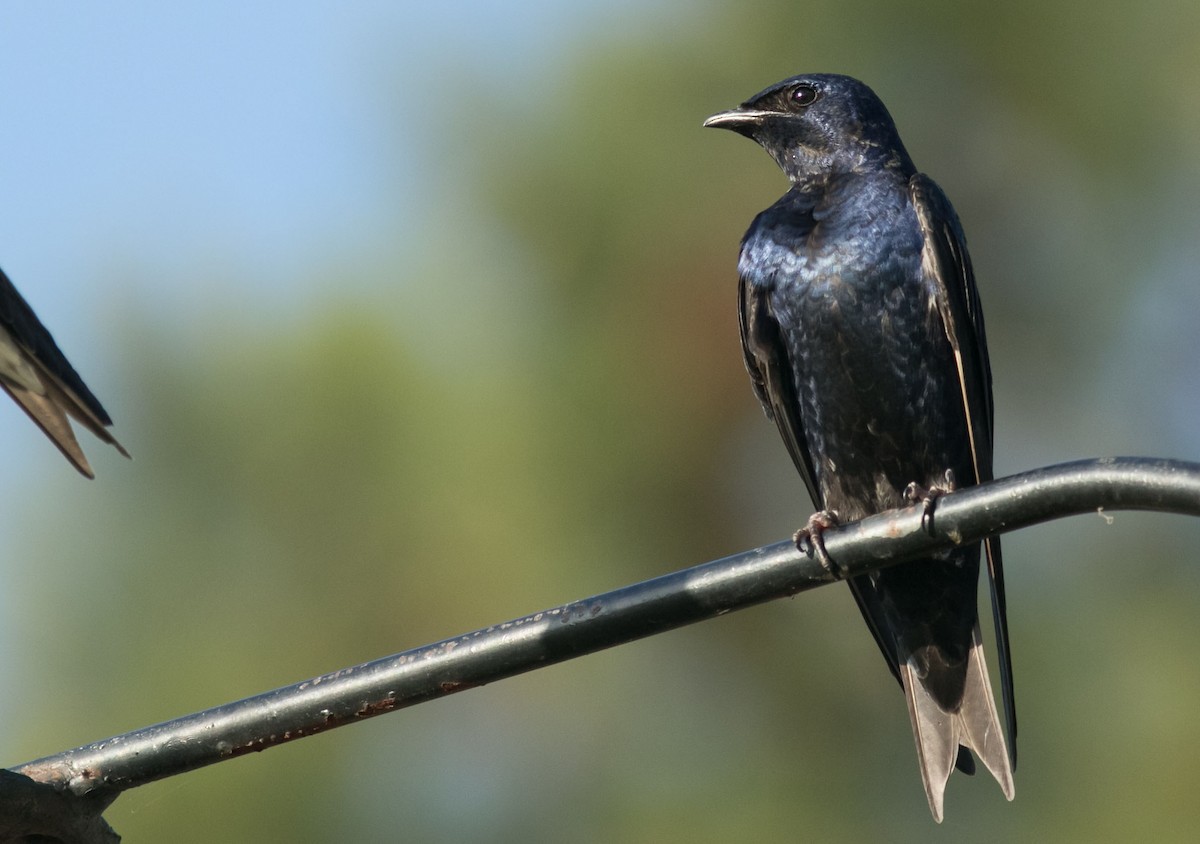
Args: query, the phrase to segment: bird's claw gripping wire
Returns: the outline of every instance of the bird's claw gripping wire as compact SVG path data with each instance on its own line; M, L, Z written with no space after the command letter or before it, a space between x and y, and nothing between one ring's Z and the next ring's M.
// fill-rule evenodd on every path
M821 510L810 516L805 526L796 531L793 538L797 547L801 552L815 557L820 564L829 574L841 579L841 569L829 556L825 548L822 534L827 528L836 527L839 523L837 513L831 510Z
M954 491L957 487L955 476L953 470L947 469L944 474L944 483L926 488L915 482L909 483L904 492L904 498L908 503L922 503L921 528L928 534L933 535L933 519L937 501L941 496Z

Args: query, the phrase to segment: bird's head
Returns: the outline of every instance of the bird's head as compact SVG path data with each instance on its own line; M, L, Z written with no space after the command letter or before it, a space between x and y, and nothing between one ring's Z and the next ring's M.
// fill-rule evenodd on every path
M713 115L704 122L703 126L731 129L759 143L776 161L793 182L805 182L859 169L865 165L912 168L888 110L870 88L852 77L832 74L809 74L791 77L760 92L735 109Z

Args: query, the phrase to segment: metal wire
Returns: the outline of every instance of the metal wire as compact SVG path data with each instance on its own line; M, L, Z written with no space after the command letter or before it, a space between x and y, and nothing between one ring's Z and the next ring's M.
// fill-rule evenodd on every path
M1153 510L1200 516L1200 464L1149 458L1112 458L1077 462L1039 469L948 494L938 499L932 522L922 527L920 506L890 511L824 533L826 551L837 566L837 578L786 540L446 640L16 766L12 770L79 795L119 791L651 635L920 556L934 550L1062 517L1099 510Z

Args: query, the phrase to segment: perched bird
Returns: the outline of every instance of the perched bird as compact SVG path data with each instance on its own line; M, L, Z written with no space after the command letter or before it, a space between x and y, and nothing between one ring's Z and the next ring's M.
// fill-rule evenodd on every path
M59 349L54 340L4 272L0 269L0 385L22 408L60 450L78 471L91 479L94 474L68 422L68 414L103 441L112 445L124 456L129 457L128 453L106 429L113 422L100 403L87 387Z
M833 519L854 520L907 503L916 489L927 499L957 482L969 485L992 479L993 408L983 318L962 230L952 206L938 186L916 170L883 103L865 84L844 75L817 74L792 77L768 88L737 108L708 117L704 126L730 129L759 143L793 183L788 193L757 217L743 239L739 258L740 322L745 361L757 398L775 424L818 509L807 530L821 555L820 530ZM853 596L906 697L926 794L934 819L942 821L944 788L954 767L973 774L972 750L1012 800L1016 728L999 540L990 538L986 544L1009 745L1000 726L983 653L977 611L978 543L849 580Z

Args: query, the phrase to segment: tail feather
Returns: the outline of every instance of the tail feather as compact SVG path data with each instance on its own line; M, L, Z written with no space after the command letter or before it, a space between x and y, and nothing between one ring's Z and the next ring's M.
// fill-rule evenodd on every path
M5 373L0 369L0 385L41 429L78 471L91 479L94 474L73 432L68 415L104 442L113 446L125 457L131 456L108 430L104 422L75 393L35 359L24 360L29 377L23 381L13 377L5 378Z
M41 429L79 472L89 478L93 478L94 474L72 430L66 413L60 405L46 395L36 393L0 382L0 385Z
M961 704L953 711L946 711L923 684L908 661L899 667L915 739L924 787L934 819L939 823L943 820L943 803L945 786L954 768L960 745L973 751L1000 785L1006 798L1011 801L1015 793L1009 756L992 694L978 624L972 634L972 645L967 657L966 674Z

